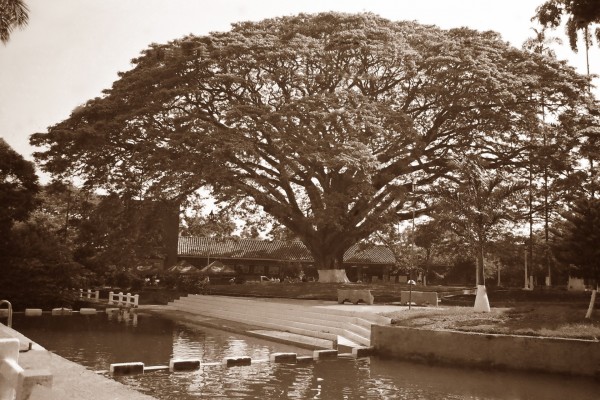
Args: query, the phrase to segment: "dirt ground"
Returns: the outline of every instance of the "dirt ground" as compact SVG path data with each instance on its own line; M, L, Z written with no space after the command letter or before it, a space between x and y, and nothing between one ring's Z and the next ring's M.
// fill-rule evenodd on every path
M386 314L395 325L425 328L430 329L453 330L486 333L512 334L534 336L573 338L600 340L600 310L597 310L591 319L584 319L587 308L574 304L526 303L507 307L493 308L490 313L475 312L472 308L456 306L433 308L414 308L409 311L390 313Z

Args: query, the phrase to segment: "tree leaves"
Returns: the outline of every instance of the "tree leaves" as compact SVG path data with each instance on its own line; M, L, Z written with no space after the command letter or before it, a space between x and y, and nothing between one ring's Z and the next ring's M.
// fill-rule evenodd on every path
M31 138L32 144L49 148L35 155L47 171L60 175L78 174L90 185L139 197L183 198L201 186L212 185L216 198L230 201L249 196L280 223L299 235L318 261L321 254L334 254L337 258L356 241L366 237L386 221L405 219L406 188L415 177L424 186L452 176L452 160L469 153L486 159L489 169L515 163L525 146L518 134L538 126L536 104L531 95L544 86L550 94L547 107L557 114L574 106L583 94L586 81L564 65L511 48L492 32L481 33L464 28L447 31L411 22L392 22L370 14L322 13L235 24L233 30L204 37L188 36L163 45L152 44L102 97L90 101L68 119Z

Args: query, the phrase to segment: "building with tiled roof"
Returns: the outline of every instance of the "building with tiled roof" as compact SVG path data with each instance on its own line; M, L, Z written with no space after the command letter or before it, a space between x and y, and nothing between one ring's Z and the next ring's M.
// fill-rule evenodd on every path
M281 277L286 275L286 268L300 268L308 275L316 275L313 258L304 244L299 241L270 241L254 239L238 239L234 238L220 239L201 237L179 237L178 244L178 259L199 267L203 267L216 260L233 267L239 274L249 278L254 278L258 276ZM367 246L356 244L344 253L344 264L348 277L352 280L361 279L365 276L377 276L383 279L395 263L395 258L391 250L384 246Z

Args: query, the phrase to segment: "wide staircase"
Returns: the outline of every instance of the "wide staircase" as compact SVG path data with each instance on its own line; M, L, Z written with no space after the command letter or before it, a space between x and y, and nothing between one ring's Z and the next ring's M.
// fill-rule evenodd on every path
M317 348L337 348L339 344L348 347L355 347L370 346L371 325L376 324L390 325L390 319L377 314L332 308L308 301L300 303L288 302L284 300L243 298L237 297L200 295L188 295L168 304L178 310L209 317L241 323L270 330L266 331L253 330L252 333L274 338L281 337L281 333L287 333L287 341L294 342L299 345L305 344Z

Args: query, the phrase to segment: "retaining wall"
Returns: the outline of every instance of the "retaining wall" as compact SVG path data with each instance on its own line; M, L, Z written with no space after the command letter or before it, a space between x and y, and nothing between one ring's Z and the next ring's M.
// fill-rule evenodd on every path
M452 331L437 331L404 327L393 327L373 325L371 333L371 344L377 355L412 361L462 366L524 370L600 377L600 342L588 340L567 339L472 333Z

